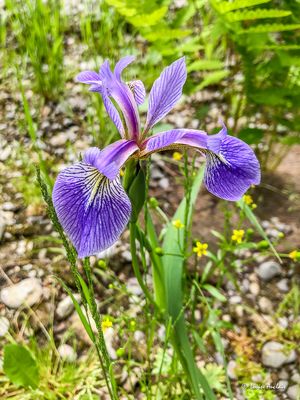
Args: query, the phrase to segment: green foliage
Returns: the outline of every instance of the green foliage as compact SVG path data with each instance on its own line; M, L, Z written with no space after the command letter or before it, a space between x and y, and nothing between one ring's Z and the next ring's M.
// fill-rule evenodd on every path
M8 10L8 22L11 33L18 44L17 52L24 56L24 58L28 57L30 66L32 67L34 76L34 87L37 92L42 94L45 99L58 99L63 88L64 82L63 55L64 55L63 42L63 34L65 27L64 19L61 12L62 8L61 0L48 0L45 2L41 0L27 0L21 2L17 0L6 0L6 6Z
M25 347L21 345L13 344L9 344L4 346L4 358L3 369L5 373L12 383L18 386L29 387L36 389L39 383L39 375L38 366L36 361L33 357L30 351Z

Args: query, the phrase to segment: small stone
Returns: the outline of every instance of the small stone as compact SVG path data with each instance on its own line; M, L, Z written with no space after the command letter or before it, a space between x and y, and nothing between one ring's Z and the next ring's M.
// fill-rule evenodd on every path
M296 360L296 354L295 350L291 350L288 354L285 350L284 346L280 343L273 341L272 341L265 343L262 349L262 363L266 366L274 368L279 368L283 365L289 363L290 363Z
M278 377L283 380L288 380L290 375L287 371L286 369L283 369L279 372Z
M278 320L279 325L285 329L287 328L289 323L288 324L288 319L285 317L279 317Z
M285 278L285 279L280 280L276 285L278 289L282 292L288 292L289 290L288 279Z
M250 293L254 295L254 296L258 296L258 295L260 291L260 287L258 283L256 282L251 282L249 286L249 289Z
M71 297L68 296L59 302L56 311L57 317L61 320L66 318L67 317L72 313L74 309L74 305L72 300ZM74 296L77 301L80 302L80 295L76 294Z
M26 305L30 307L39 302L42 297L43 289L39 280L35 278L28 278L23 280L16 284L6 287L2 289L0 295L0 299L7 307L17 309L22 305Z
M277 387L279 391L284 392L285 392L288 386L288 381L286 380L279 380L276 385L276 389Z
M164 178L164 176L162 172L158 168L154 166L155 167L151 168L151 179L157 180L160 179Z
M107 328L105 332L104 331L104 336L105 342L107 349L109 355L112 360L116 360L117 359L117 355L115 350L113 346L113 339L115 338L116 334L113 328Z
M296 373L293 374L291 378L292 381L296 383L299 383L300 385L300 374L296 372Z
M158 185L163 189L165 190L169 188L170 184L169 183L169 179L167 178L163 178L158 181Z
M140 342L144 341L145 339L145 335L142 331L138 330L137 329L134 333L134 337L135 341Z
M229 298L229 303L232 304L241 304L242 300L240 296L236 295Z
M125 261L130 262L132 261L132 256L130 251L128 250L126 250L122 252L121 255L121 256Z
M77 357L77 355L73 348L69 345L67 344L63 344L58 347L58 352L61 358L65 361L70 363L74 363L76 361Z
M227 365L227 373L229 378L233 380L236 380L237 378L236 371L237 365L235 361L234 360L230 360Z
M273 306L271 301L267 298L265 297L261 297L260 299L259 297L258 303L259 307L262 312L267 314L271 314L273 310Z
M130 277L126 283L126 287L128 291L130 294L138 296L142 294L143 292L136 278L134 277L131 278Z
M9 321L6 317L2 316L0 318L0 337L1 337L5 336L9 329Z
M266 281L268 281L272 279L274 277L281 274L282 270L280 265L277 262L273 261L266 261L259 265L257 272L258 276L262 279Z
M220 365L224 365L224 360L221 354L222 353L216 352L214 356L216 363Z
M293 400L297 400L299 398L300 394L300 385L293 385L288 388L287 392L289 399Z

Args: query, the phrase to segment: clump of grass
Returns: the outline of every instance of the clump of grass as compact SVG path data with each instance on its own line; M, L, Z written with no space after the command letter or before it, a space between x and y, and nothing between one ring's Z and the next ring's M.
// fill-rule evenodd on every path
M13 0L7 0L6 5L9 16L9 27L13 36L12 37L17 43L17 51L32 67L34 76L33 83L33 89L42 95L47 100L56 100L63 89L64 81L63 59L64 53L63 45L65 20L62 14L62 5L60 0L49 0L45 1L39 0L27 0L23 1Z

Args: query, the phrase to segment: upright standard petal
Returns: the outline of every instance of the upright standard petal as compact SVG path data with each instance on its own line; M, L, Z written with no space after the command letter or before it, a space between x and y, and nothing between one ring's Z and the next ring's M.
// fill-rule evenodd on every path
M129 220L131 212L131 206L130 201L120 182L119 177L111 181L104 176L94 167L83 162L80 162L62 171L58 176L53 189L53 203L59 219L60 223L78 252L79 258L83 258L100 252L111 246L119 237L126 226ZM93 158L95 154L94 150L87 156Z
M119 60L115 66L114 73L118 80L119 79L120 81L121 77L121 74L124 69L135 60L135 56L125 56Z
M118 174L120 169L130 156L140 149L133 140L119 140L105 147L94 160L92 165L95 167L104 175L109 179L115 179Z
M99 72L100 78L101 76L103 86L106 90L107 95L113 98L123 114L127 129L126 138L138 140L139 136L140 127L140 123L138 111L136 102L134 98L133 94L129 88L120 78L120 74L123 69L130 61L130 56L128 60L120 61L121 64L117 67L117 75L111 71L108 61L106 60L101 67Z
M143 104L145 100L146 94L145 88L143 82L140 80L136 80L128 82L128 85L132 92L136 101L137 105L139 105Z
M183 86L186 80L187 75L185 62L185 58L182 57L163 70L160 76L154 83L149 95L149 105L145 129L143 130L145 135L151 127L164 117L174 106L181 96Z
M99 74L98 74L94 71L87 71L89 70L79 73L76 77L76 81L79 82L92 85L94 84L101 85L101 80Z
M226 200L236 201L239 200L251 185L256 185L260 183L260 168L259 163L251 147L236 137L225 135L221 131L219 150L217 153L211 150L206 153L207 162L205 176L205 183L208 190L215 195ZM213 141L213 146L216 151L215 135L208 136L208 149L211 145L209 140Z

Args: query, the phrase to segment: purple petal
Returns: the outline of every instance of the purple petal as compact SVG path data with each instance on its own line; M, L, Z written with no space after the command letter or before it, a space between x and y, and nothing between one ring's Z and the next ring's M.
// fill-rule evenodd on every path
M87 84L101 84L101 80L99 74L93 71L83 71L76 76L76 81L79 82Z
M110 118L113 122L117 128L122 138L126 137L125 136L125 131L122 120L118 111L109 97L106 90L103 90L102 95L103 102L106 110Z
M166 115L174 106L181 96L183 86L185 82L187 74L186 71L185 58L182 57L163 70L159 78L154 83L149 96L149 106L146 124L144 131L146 133L149 129Z
M83 158L83 162L86 164L90 164L88 165L94 166L97 159L100 155L101 151L99 148L95 147L91 147L84 153Z
M143 82L140 80L136 80L128 82L128 85L132 92L136 101L137 105L139 105L143 104L145 100L146 94L145 88Z
M167 150L173 148L183 146L188 146L207 149L207 136L206 132L202 131L185 129L175 129L173 130L167 131L156 134L150 137L143 142L143 155L154 152L163 150Z
M111 144L104 148L95 159L92 165L95 167L104 175L109 179L114 179L118 175L119 171L122 166L132 154L136 152L139 148L133 140L128 141L122 139Z
M79 258L83 258L100 252L111 246L119 237L126 226L129 220L131 212L131 205L129 199L120 182L119 177L111 182L98 172L96 168L81 162L67 168L60 173L55 183L53 191L53 202L60 222L62 226L77 250Z
M219 150L217 154L210 151L206 153L207 162L205 176L205 183L208 190L215 195L224 199L234 201L239 200L252 184L256 185L260 183L260 168L259 163L251 147L239 139L228 135L224 137L224 132L221 131L219 135L222 134L223 138L220 143ZM210 148L212 142L214 147L216 146L215 137L218 135L208 136L208 147Z
M115 73L116 78L120 80L121 78L121 74L124 69L131 63L135 60L135 56L126 56L122 58L117 62L117 63L114 70L114 75Z

